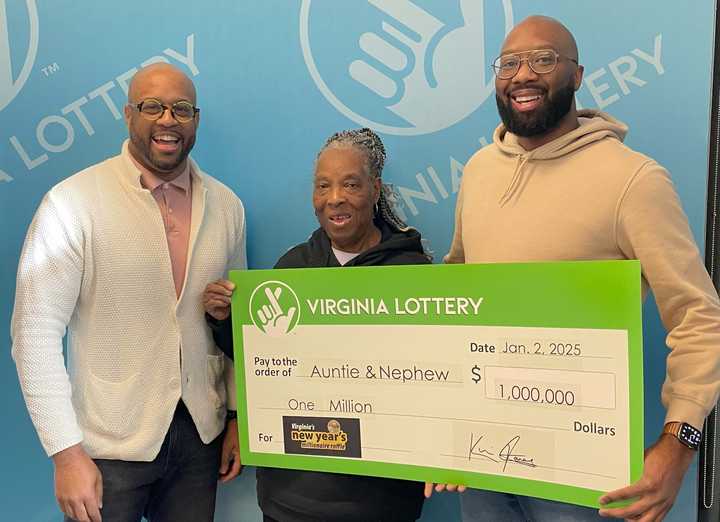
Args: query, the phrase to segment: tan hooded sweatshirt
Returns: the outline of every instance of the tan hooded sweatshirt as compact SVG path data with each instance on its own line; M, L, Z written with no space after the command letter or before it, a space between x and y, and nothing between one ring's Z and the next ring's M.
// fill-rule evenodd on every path
M639 259L643 275L643 296L652 289L668 336L666 342L671 351L667 358L667 372L662 391L662 401L667 410L666 421L683 421L701 429L704 418L716 404L720 387L720 302L701 259L668 172L653 160L625 146L622 141L628 129L623 123L599 111L585 110L579 112L580 127L528 153L501 124L494 133L494 143L478 151L466 164L458 197L453 241L445 263L473 263L586 260Z

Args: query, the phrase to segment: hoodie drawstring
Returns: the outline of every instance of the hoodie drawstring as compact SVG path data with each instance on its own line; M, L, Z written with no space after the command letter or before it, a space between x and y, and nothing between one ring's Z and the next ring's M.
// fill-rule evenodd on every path
M531 154L525 155L518 155L518 159L514 173L510 183L499 201L501 207L507 204L520 187L522 178L523 168L530 158Z

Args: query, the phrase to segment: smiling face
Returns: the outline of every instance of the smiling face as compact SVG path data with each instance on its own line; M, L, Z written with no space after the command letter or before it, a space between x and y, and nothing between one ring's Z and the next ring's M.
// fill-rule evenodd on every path
M374 206L379 197L380 183L379 177L372 179L367 172L363 153L351 147L332 147L323 151L317 160L314 179L313 204L320 225L329 237L333 247L346 252L361 252L372 246L373 238L377 238L378 231L373 222Z
M129 92L129 101L125 109L125 116L130 138L129 150L135 160L162 179L171 180L184 170L187 158L194 145L196 132L199 122L199 114L192 120L186 123L176 121L170 110L166 110L159 119L153 121L148 119L132 106L149 99L157 100L169 107L179 101L187 101L194 105L196 101L195 89L190 80L181 72L175 68L166 64L157 64L139 71L133 79Z
M496 100L500 116L506 128L512 133L525 138L554 138L577 127L577 118L574 106L574 93L580 87L583 69L569 59L577 59L577 52L574 40L568 31L560 24L554 20L541 17L531 17L520 24L509 34L502 48L501 55L516 53L527 59L530 51L542 49L552 50L560 55L555 69L549 73L539 74L534 72L526 61L522 62L516 75L509 79L500 79L496 77Z

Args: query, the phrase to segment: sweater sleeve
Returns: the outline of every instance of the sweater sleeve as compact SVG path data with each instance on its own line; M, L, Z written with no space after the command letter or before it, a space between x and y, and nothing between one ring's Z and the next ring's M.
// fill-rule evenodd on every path
M247 269L246 246L246 224L244 210L241 203L238 202L239 206L240 234L238 234L233 254L228 270L233 269L237 269L242 270ZM233 345L231 320L229 318L225 321L219 321L217 329L213 324L209 322L215 342L228 357L233 361ZM237 410L237 400L235 388L235 373L233 364L225 364L225 380L227 395L227 408L230 410Z
M720 385L720 308L718 296L706 271L672 182L667 171L650 160L643 165L629 183L618 207L616 236L620 249L628 258L639 259L644 277L652 290L664 325L668 333L666 343L671 350L667 357L667 373L662 389L662 401L667 411L666 422L675 421L687 422L700 430L704 419L717 402Z
M11 325L12 355L16 365L23 395L30 415L46 453L52 455L82 441L83 437L71 400L71 385L64 361L62 340L79 296L83 270L83 248L82 233L76 216L55 203L51 192L42 201L29 228L19 262L14 309Z
M444 256L443 261L445 263L464 263L465 259L464 248L462 238L462 219L464 186L465 178L463 177L457 199L455 214L455 224L453 237L449 252Z

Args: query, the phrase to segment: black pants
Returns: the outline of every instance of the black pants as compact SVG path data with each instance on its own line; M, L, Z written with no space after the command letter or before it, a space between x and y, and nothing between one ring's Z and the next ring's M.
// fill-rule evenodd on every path
M278 520L263 514L263 522L282 522ZM407 521L410 522L416 522L414 521Z
M152 462L138 462L98 459L94 460L103 478L103 508L101 512L103 522L140 522L142 515L151 522L212 522L215 508L215 500L222 443L222 434L209 444L204 444L200 438L193 421L185 405L180 401L176 409L173 419L158 456Z

